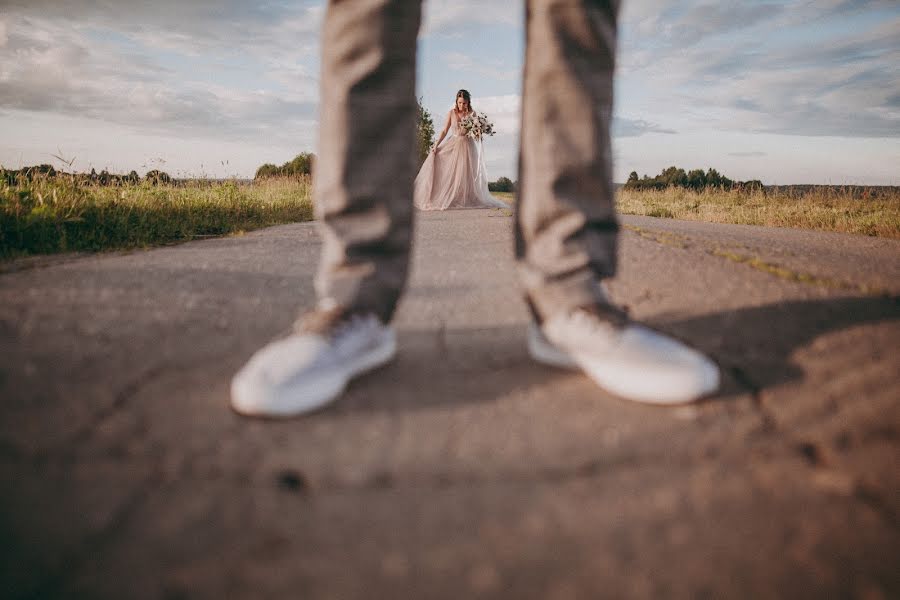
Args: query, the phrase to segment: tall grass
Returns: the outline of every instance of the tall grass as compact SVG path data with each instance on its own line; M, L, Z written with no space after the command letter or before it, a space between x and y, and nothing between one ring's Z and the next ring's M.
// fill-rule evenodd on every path
M900 188L893 187L867 188L848 188L821 186L800 186L755 190L729 190L710 188L698 191L673 187L661 190L628 190L619 188L616 198L617 210L623 214L731 224L744 224L811 229L900 239ZM513 205L516 201L515 194L492 193Z
M64 175L9 182L0 178L0 254L2 258L67 251L91 251L159 245L203 237L230 234L283 223L312 220L313 214L309 177L275 178L253 183L196 181L177 185L155 186L147 183L118 186L96 186ZM711 222L806 228L900 239L900 188L881 188L875 194L838 188L815 188L799 194L789 189L750 191L708 189L699 191L671 188L664 190L618 190L617 205L620 213ZM496 194L513 205L513 194Z
M0 183L0 258L68 251L94 251L118 248L131 248L178 242L202 237L229 234L282 223L311 220L313 216L309 178L273 179L251 184L194 182L178 185L153 186L148 183L110 187L80 183L72 177L58 176Z
M664 190L619 190L617 198L618 209L620 213L709 222L804 228L894 238L900 238L900 189L882 189L871 195L864 191L825 187L808 190L801 194L785 189L747 191L711 189L696 191L672 187Z

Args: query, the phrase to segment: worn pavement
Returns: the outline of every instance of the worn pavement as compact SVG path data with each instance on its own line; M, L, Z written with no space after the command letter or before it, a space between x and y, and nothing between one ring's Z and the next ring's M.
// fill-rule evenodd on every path
M0 592L2 598L496 598L565 600L586 598L809 597L888 598L900 596L900 454L900 241L837 234L624 217L620 274L610 285L613 296L635 316L710 353L723 369L722 392L698 405L670 409L636 405L608 395L580 375L536 365L524 347L527 318L511 261L512 221L508 211L480 210L420 214L411 283L397 315L400 349L396 362L355 382L339 402L313 416L281 422L244 419L228 411L229 377L258 347L288 328L299 310L311 307L319 240L313 224L299 224L145 251L55 258L4 265L0 281Z

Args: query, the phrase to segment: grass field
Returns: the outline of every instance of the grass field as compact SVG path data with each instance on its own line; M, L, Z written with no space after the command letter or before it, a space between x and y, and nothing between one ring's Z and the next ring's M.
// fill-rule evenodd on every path
M797 193L791 188L762 191L748 191L709 189L701 191L673 188L662 190L617 190L617 210L622 214L722 223L802 228L900 239L900 188L880 188L870 197L864 190L821 187ZM516 201L513 193L492 193L497 197L512 204Z
M16 185L0 184L0 257L4 258L69 251L91 251L152 246L206 237L238 233L272 225L313 219L309 178L274 179L252 184L233 182L189 182L184 184L154 186L149 184L106 186L80 184L65 176L21 181Z
M900 189L881 190L870 198L863 192L824 187L794 195L790 189L745 192L708 189L700 192L675 188L657 191L635 191L620 189L617 195L617 206L620 213L709 222L802 228L900 239Z
M310 178L270 179L255 183L197 181L157 187L149 184L102 186L79 183L66 176L18 182L15 186L0 182L0 259L68 251L93 251L151 246L242 232L277 224L312 220L313 216ZM804 228L900 239L900 188L880 189L873 197L837 188L820 188L795 194L788 190L746 192L716 190L694 191L672 188L658 191L617 191L617 202L620 213L700 221ZM511 204L516 201L513 193L493 194Z

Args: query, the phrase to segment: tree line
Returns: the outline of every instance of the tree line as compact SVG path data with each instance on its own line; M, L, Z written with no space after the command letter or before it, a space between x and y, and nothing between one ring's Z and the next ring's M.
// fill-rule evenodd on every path
M266 163L258 168L255 175L256 180L274 177L286 177L311 174L313 169L316 157L311 153L303 152L280 166L270 163ZM435 130L433 117L430 112L423 106L421 97L417 101L416 142L417 168L421 168L429 153L434 143ZM489 182L489 191L502 192L513 192L515 185L509 178L501 177L495 182Z
M316 158L313 153L303 152L280 166L270 163L262 164L255 173L256 180L274 177L288 177L312 174ZM417 101L416 146L419 168L427 157L432 145L435 132L433 119L431 114L422 104L421 97Z
M22 181L31 181L37 177L53 177L64 175L72 179L74 183L112 186L134 184L145 182L155 185L177 183L169 174L155 169L147 172L143 178L134 170L126 175L111 173L105 169L98 173L94 168L88 173L65 173L57 170L50 164L42 164L11 171L0 167L0 181L5 180L6 184L12 186ZM256 169L254 180L262 180L274 177L293 177L311 175L314 168L316 157L312 152L301 152L292 159L280 165L265 163ZM417 101L416 144L418 167L422 165L430 152L434 142L435 131L433 116L423 105L420 97ZM488 183L490 191L501 192L513 192L516 186L509 178L501 177L497 181Z
M686 172L684 169L672 166L665 169L657 176L650 178L646 174L639 178L638 173L632 170L623 188L629 190L665 189L671 186L698 190L707 188L728 189L764 189L762 182L758 180L742 181L736 181L720 174L715 168L710 168L705 172L701 169L694 169Z
M292 160L286 162L280 166L270 163L264 164L258 168L255 174L255 180L259 180L274 177L293 177L303 175L311 175L316 156L313 153L303 152L294 157Z
M41 164L13 170L0 167L0 180L10 187L23 182L30 182L35 179L44 178L66 177L76 184L85 184L111 186L133 185L145 182L153 185L168 184L174 180L166 173L155 169L147 172L143 178L134 170L127 174L119 174L111 173L105 169L99 172L92 168L90 173L70 173L59 171L50 164Z

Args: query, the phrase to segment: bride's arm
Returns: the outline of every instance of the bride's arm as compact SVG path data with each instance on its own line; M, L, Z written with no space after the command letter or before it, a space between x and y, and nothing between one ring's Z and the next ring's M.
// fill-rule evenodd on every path
M451 120L452 110L448 112L446 122L444 127L440 134L440 135L431 152L436 152L438 147L445 137L448 132L451 125Z

